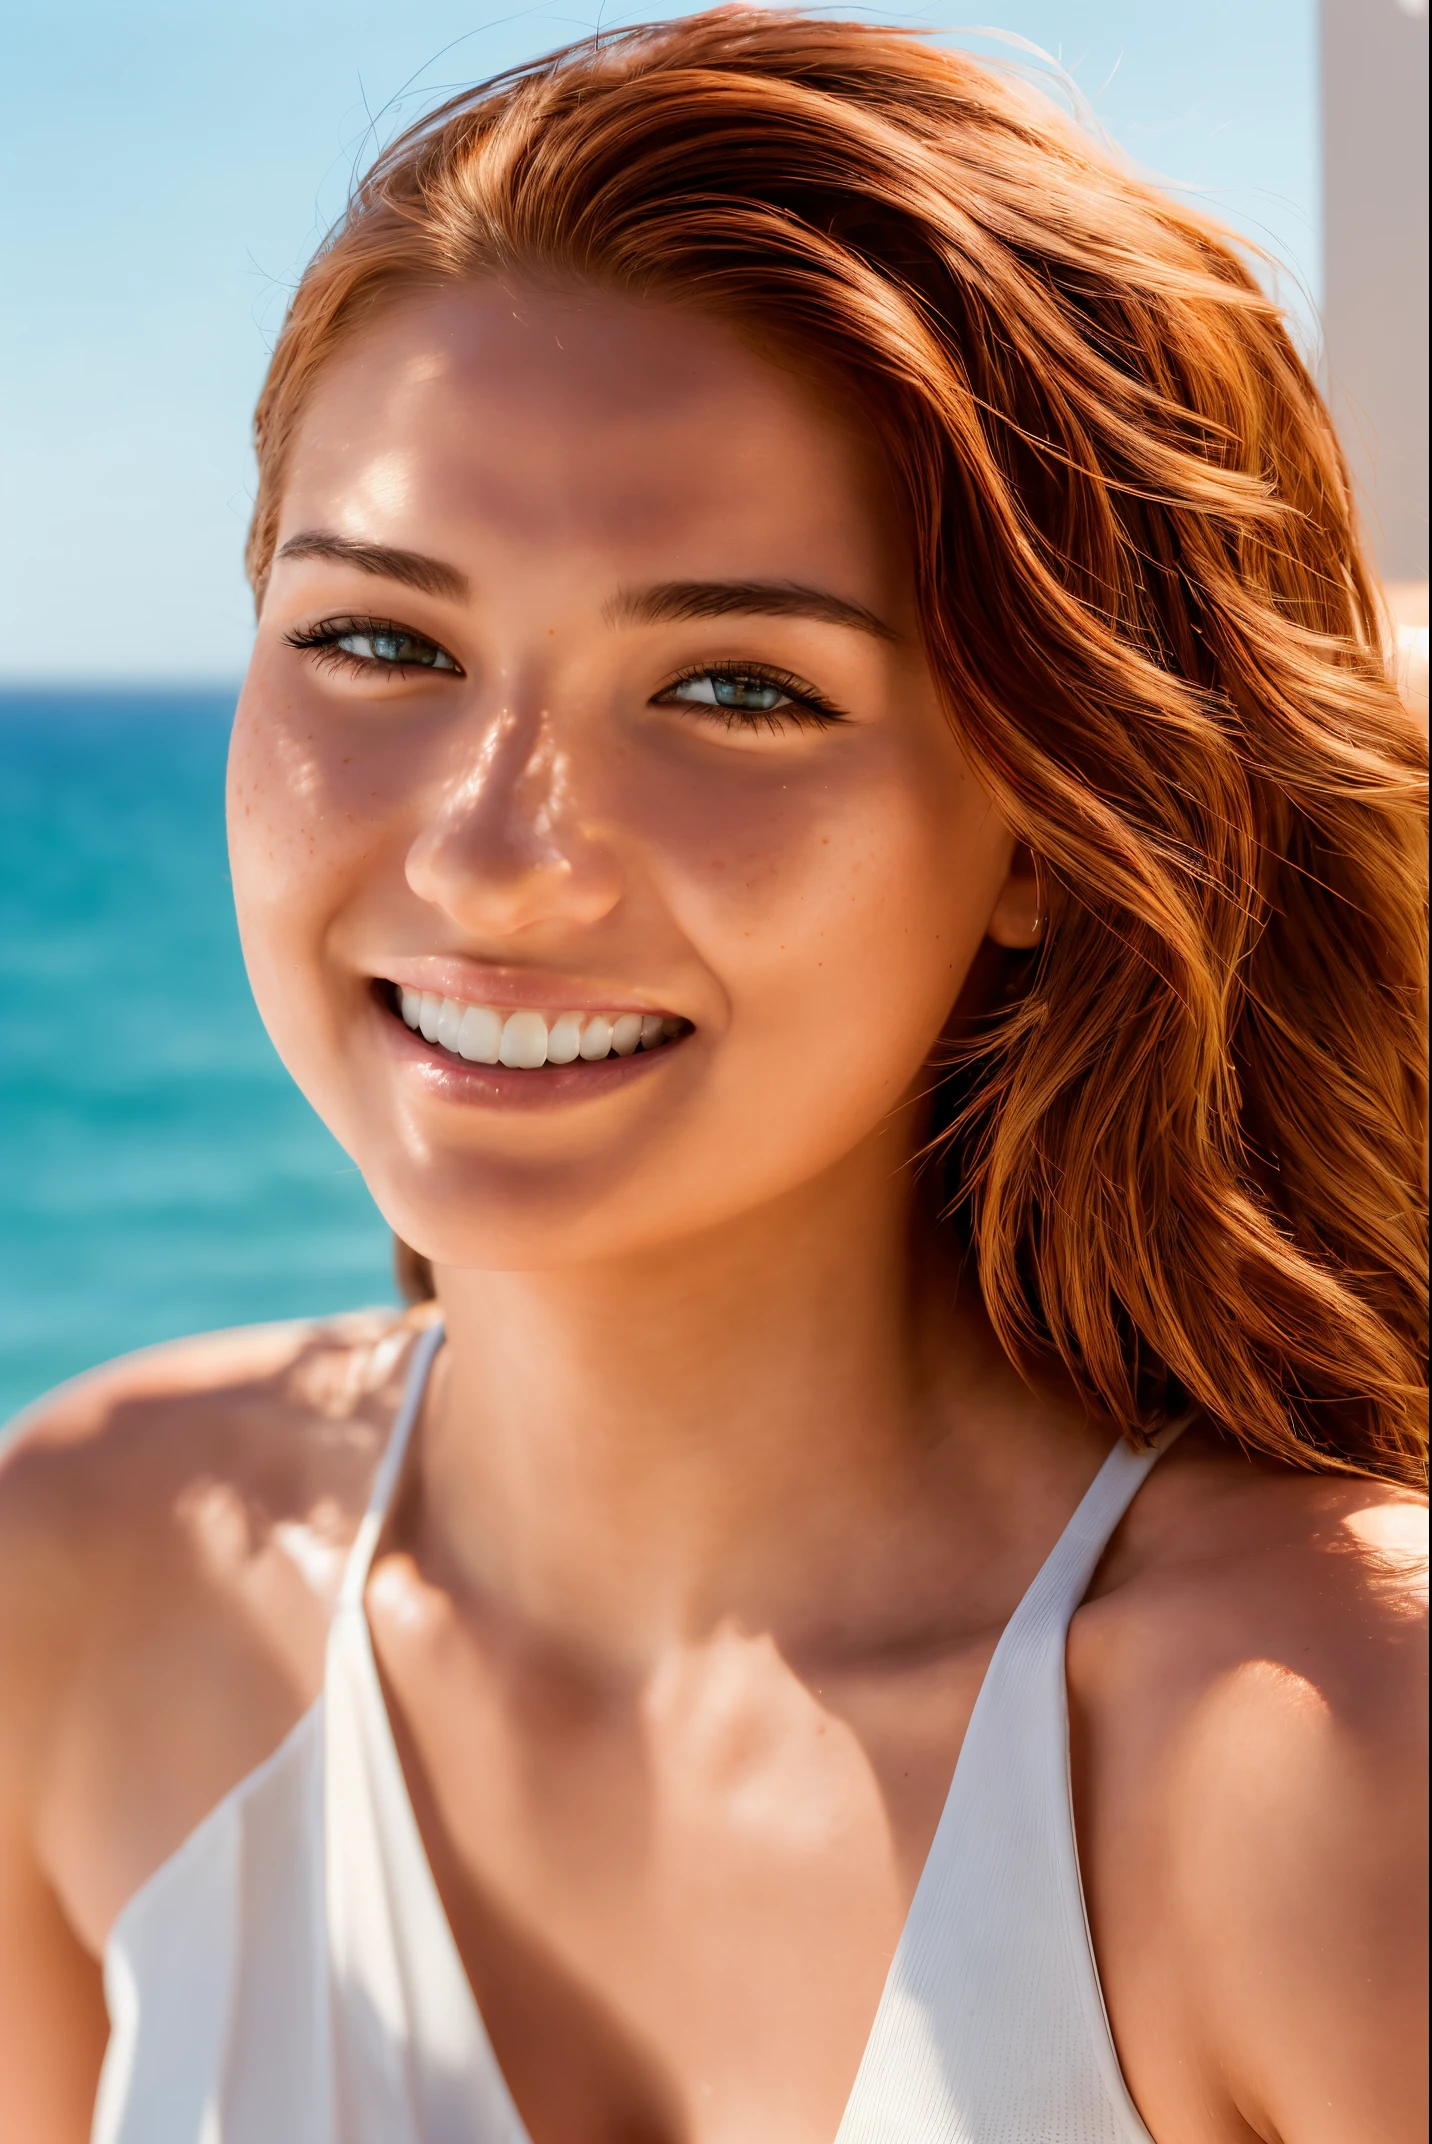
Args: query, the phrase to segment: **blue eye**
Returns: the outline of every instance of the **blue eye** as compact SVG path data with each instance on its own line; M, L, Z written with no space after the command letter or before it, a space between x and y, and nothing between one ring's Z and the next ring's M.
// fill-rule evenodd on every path
M318 665L355 675L365 673L370 677L384 669L395 672L419 669L462 676L461 667L453 657L431 639L395 622L349 615L328 619L309 628L295 629L284 636L289 646L309 655Z
M712 706L739 712L769 713L784 705L791 705L790 696L777 684L761 676L709 671L680 681L664 697L689 704Z
M849 718L813 685L779 670L738 661L693 667L653 695L653 705L688 707L696 717L711 721L731 731L747 730L775 734L796 728L818 729L845 722Z
M410 666L455 671L458 665L442 649L422 637L398 628L366 627L335 635L327 644L356 660L390 666Z

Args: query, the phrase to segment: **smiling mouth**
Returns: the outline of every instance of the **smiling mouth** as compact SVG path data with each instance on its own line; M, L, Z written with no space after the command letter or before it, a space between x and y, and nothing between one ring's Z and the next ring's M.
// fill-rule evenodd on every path
M383 991L388 1008L412 1031L460 1062L529 1071L581 1062L593 1063L660 1049L692 1032L690 1021L670 1016L616 1010L600 1012L503 1009L389 984Z

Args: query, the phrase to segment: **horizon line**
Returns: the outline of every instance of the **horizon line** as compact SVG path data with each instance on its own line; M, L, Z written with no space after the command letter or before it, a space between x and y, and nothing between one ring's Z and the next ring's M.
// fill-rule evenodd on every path
M139 677L95 675L43 676L32 677L0 675L0 695L53 692L170 693L199 692L239 692L243 683L243 673L222 676L212 675Z

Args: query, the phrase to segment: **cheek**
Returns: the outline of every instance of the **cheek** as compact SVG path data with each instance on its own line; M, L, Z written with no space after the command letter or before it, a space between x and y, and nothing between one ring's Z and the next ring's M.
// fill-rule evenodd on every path
M227 793L231 861L240 913L306 917L362 872L365 861L383 847L414 775L412 740L395 725L347 723L299 693L268 690L257 657L237 709L229 757Z
M727 988L733 1031L758 1021L786 1046L793 1027L813 1025L827 1036L879 1026L897 1050L920 1053L943 1022L981 941L1011 847L987 800L960 764L911 765L871 752L822 777L794 769L788 781L733 794L717 791L698 820L674 830L667 878L683 926Z
M263 694L251 681L239 703L230 750L227 795L230 859L237 919L251 982L264 1021L292 1070L301 1035L315 1035L323 1028L321 959L328 925L356 888L374 882L392 814L392 791L371 764L371 755L350 749L339 732L314 719L301 702Z

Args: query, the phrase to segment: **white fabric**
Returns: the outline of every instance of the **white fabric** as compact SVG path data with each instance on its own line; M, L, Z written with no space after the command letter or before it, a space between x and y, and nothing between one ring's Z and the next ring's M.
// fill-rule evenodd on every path
M369 1568L441 1329L416 1344L406 1395L352 1555L329 1638L323 1693L275 1753L223 1800L118 1915L105 1952L105 1982L111 2025L91 2144L529 2144L476 2007L426 1859L385 1708L362 1602ZM974 1709L956 1772L835 2144L1152 2144L1119 2072L1090 1944L1072 1822L1064 1661L1067 1627L1109 1538L1158 1454L1114 1448L1001 1638Z

